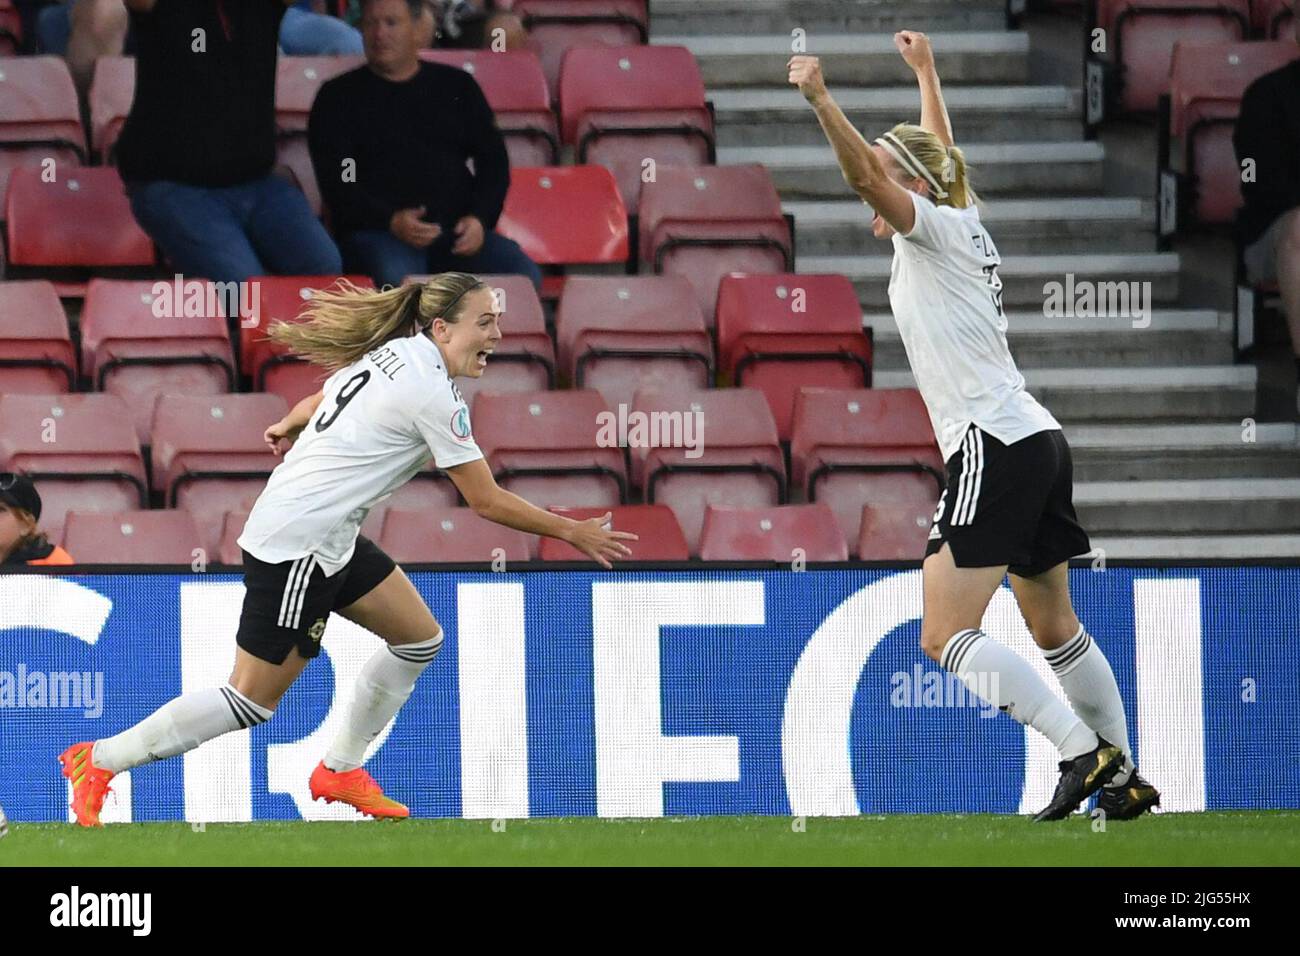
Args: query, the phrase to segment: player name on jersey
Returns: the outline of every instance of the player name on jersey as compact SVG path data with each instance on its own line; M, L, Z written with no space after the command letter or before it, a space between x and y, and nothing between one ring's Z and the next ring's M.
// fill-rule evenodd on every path
M395 380L396 373L406 365L405 361L388 346L384 345L367 353L367 358L384 374L391 380Z

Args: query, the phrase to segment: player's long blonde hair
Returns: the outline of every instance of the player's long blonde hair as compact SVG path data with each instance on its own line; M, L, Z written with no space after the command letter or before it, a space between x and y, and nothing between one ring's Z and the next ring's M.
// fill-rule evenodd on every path
M342 278L331 289L316 292L299 322L275 321L269 328L268 337L310 362L332 372L351 364L367 353L393 338L407 336L427 330L438 316L453 324L459 318L464 296L475 289L488 287L477 277L467 273L447 272L435 276L425 282L381 291L363 289Z
M928 181L932 178L930 197L936 205L946 205L961 209L980 202L970 183L970 173L963 151L956 146L946 147L934 133L914 124L902 123L892 128L886 136L895 138L930 175L919 177ZM899 163L906 174L915 179L915 173L904 163ZM940 196L935 188L936 184L947 196ZM904 153L904 159L910 158Z

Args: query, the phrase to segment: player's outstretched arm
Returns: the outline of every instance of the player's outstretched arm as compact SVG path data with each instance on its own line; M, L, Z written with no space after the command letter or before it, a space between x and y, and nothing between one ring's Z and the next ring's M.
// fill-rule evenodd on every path
M915 208L906 191L891 179L875 152L833 99L827 90L818 58L804 55L795 55L788 63L790 83L798 88L813 108L827 138L833 149L845 180L857 195L872 206L894 229L905 236L911 232L915 219Z
M951 124L942 93L941 85L934 62L933 53L928 37L923 33L912 31L900 31L894 35L894 43L903 58L916 75L922 98L921 126L938 137L944 146L953 146L954 142Z
M529 533L547 536L567 542L608 570L612 560L630 557L632 552L621 541L639 539L634 533L609 530L610 513L601 518L577 521L540 509L518 496L498 486L485 460L479 459L446 469L447 473L470 507L480 516L497 523Z
M282 452L280 446L281 440L286 440L290 444L284 448L285 453L309 421L323 400L324 395L322 390L299 401L291 411L280 421L268 427L264 434L264 439L278 457Z

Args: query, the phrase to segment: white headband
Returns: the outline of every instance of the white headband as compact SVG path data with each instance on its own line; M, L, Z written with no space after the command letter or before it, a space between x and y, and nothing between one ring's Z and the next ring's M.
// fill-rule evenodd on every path
M932 188L937 199L946 199L949 195L931 173L893 133L889 132L874 141L891 155L900 166L914 177L925 179Z

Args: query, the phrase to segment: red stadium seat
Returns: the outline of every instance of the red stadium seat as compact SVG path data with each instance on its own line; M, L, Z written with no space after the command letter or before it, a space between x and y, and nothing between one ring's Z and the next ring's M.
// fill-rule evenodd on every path
M160 282L93 279L89 283L81 318L83 372L93 380L95 389L119 395L130 406L140 440L147 444L156 396L165 392L195 396L228 392L234 388L234 359L225 319L219 308L202 315L185 315L172 294L172 283ZM165 305L154 292L161 286L172 303L167 317L156 316L155 307Z
M1289 38L1293 27L1294 13L1294 0L1255 0L1251 3L1252 25L1259 36L1271 40Z
M218 553L218 563L235 566L242 566L243 562L242 550L237 543L248 518L249 511L230 511L223 515Z
M861 560L894 561L915 561L923 559L936 505L933 493L922 484L900 480L900 476L885 476L886 480L875 491L878 500L863 505L858 533L855 538L854 556Z
M303 361L266 337L270 325L277 320L288 322L297 321L315 291L331 288L339 279L334 276L263 276L249 279L258 296L256 323L241 320L240 337L240 358L242 371L253 378L256 390L271 392L281 396L291 407L303 398L318 391L327 375L323 370ZM344 277L360 288L373 289L375 284L368 276L351 275Z
M564 55L570 47L577 46L645 44L648 40L647 0L514 0L513 10L521 19L533 46L538 53L551 90L558 89ZM498 6L509 9L499 1Z
M75 511L68 513L61 545L71 553L79 564L177 564L192 565L198 556L207 564L206 547L201 533L190 513L178 510L132 510L114 513L87 513Z
M1098 23L1111 39L1111 61L1120 67L1119 108L1125 113L1150 113L1156 109L1159 96L1169 90L1172 49L1177 41L1193 43L1227 42L1248 39L1250 17L1249 0L1098 0Z
M0 199L4 196L8 176L11 170L20 166L42 166L48 158L54 160L56 176L63 181L70 173L70 168L81 167L88 156L76 91L66 62L62 57L44 56L4 58L0 63ZM8 20L0 14L0 31Z
M168 508L181 508L193 514L205 536L205 545L213 555L218 552L222 521L226 512L248 509L279 461L263 440L264 430L290 410L282 398L272 394L233 394L201 396L163 394L157 402L151 430L152 481L154 489L164 494Z
M25 281L0 282L0 393L54 394L67 392L76 387L77 363L66 315L53 285L46 281Z
M655 273L684 275L692 282L707 322L712 326L720 278L732 272L752 274L794 272L794 249L791 232L770 174L761 164L736 166L658 167L656 181L643 186L639 211L639 247L641 262Z
M1272 42L1241 42L1199 45L1180 42L1175 45L1172 60L1169 136L1182 141L1183 167L1192 184L1192 211L1195 219L1203 223L1231 223L1242 201L1240 169L1231 137L1244 91L1253 81L1300 56L1300 49L1293 41Z
M115 165L115 145L130 109L134 97L135 75L134 58L122 56L101 56L96 61L89 96L93 149L102 162Z
M535 288L527 277L516 275L498 275L480 274L479 278L493 289L502 313L501 326L502 338L481 378L458 377L456 384L466 402L472 404L473 396L483 390L506 392L540 391L554 387L555 349L547 330L543 308ZM427 281L432 276L407 276L403 283Z
M765 506L786 503L785 464L772 415L762 394L753 389L723 389L690 391L678 390L671 392L639 392L635 397L624 437L629 445L634 485L643 491L645 502L666 504L674 510L693 554L697 550L705 508L711 504L731 506Z
M695 57L684 46L572 47L564 56L560 86L561 128L564 142L574 145L576 162L602 165L613 172L629 212L637 211L646 158L657 165L694 166L716 163L716 143L712 119L705 100L705 88Z
M680 276L629 276L625 277L574 277L567 282L556 313L557 342L562 369L578 388L597 388L611 407L630 403L639 389L669 392L710 387L713 378L713 344L690 283Z
M601 166L512 168L510 187L497 228L498 232L518 242L526 253L539 265L560 265L626 263L629 245L627 212L611 173Z
M707 561L764 560L788 563L797 558L807 561L845 561L848 556L844 538L830 509L824 503L763 508L731 508L710 505L706 511L700 545L700 559Z
M111 267L152 267L155 261L153 244L134 219L117 169L84 167L64 170L53 183L44 181L41 167L22 167L12 171L6 202L8 265L52 269Z
M508 562L522 562L530 560L534 536L481 518L472 509L462 507L417 510L389 509L386 513L381 534L376 543L398 563L434 563L489 562L501 557Z
M28 473L41 494L43 505L41 524L53 540L59 540L65 514L70 510L112 512L149 507L144 463L128 409L119 397L103 394L73 394L50 396L0 394L0 469Z
M900 522L903 529L915 527L917 515L923 518L922 537L926 534L944 483L944 465L923 400L916 389L842 390L804 389L797 399L791 451L791 483L802 490L808 501L823 501L832 509L847 541L857 541L865 503L884 510L886 517L873 519L874 524L891 527Z
M622 448L601 444L600 423L611 413L598 392L585 390L560 392L502 393L487 391L477 394L472 414L476 440L500 485L543 507L562 505L602 507L626 502L627 496L626 468Z
M612 512L611 525L614 530L631 532L638 535L638 540L623 542L632 553L628 560L645 561L666 561L689 560L690 554L682 529L671 509L664 505L630 505L610 508L573 508L553 507L551 511L579 521L585 520ZM590 561L588 557L565 542L550 538L540 538L539 558L550 561Z
M420 51L420 59L462 68L474 76L495 116L509 152L511 167L557 165L560 161L559 127L551 106L550 91L537 54L528 50L494 52L487 50L436 49Z
M306 140L306 134L310 110L320 86L330 79L364 65L364 56L349 55L327 56L281 56L277 59L276 100L276 118L278 131L277 162L291 169L314 212L318 215L323 207Z
M17 53L22 43L23 33L21 16L10 0L0 0L0 56L10 56Z
M870 387L871 379L872 344L863 331L861 308L853 284L843 275L776 275L726 276L719 285L717 320L720 372L738 384L760 389L769 400L781 439L789 440L792 430L795 401L801 387L848 388Z

